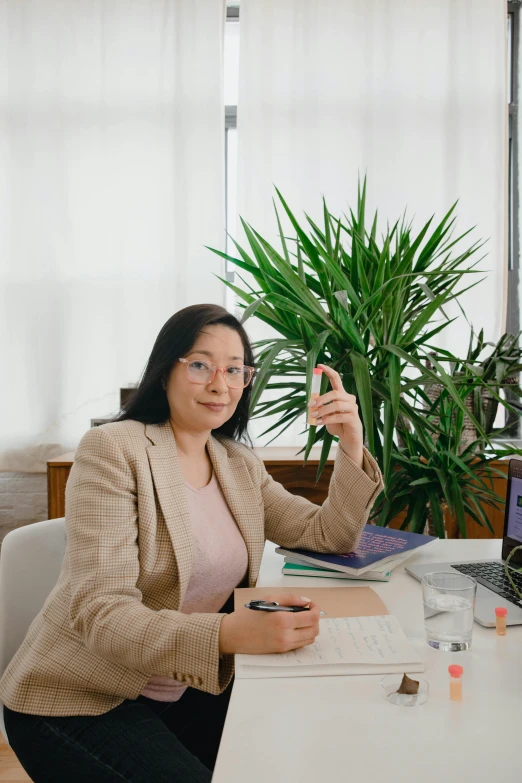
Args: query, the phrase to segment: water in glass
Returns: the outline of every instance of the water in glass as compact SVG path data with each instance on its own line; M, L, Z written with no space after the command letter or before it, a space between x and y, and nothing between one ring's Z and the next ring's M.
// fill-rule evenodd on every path
M430 646L445 651L459 651L469 649L471 646L476 588L476 581L470 577L448 573L431 573L423 576L422 585L426 640Z

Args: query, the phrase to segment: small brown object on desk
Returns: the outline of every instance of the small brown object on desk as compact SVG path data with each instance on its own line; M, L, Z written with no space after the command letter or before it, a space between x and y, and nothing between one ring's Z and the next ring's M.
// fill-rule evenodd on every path
M418 693L419 687L419 681L416 681L410 678L404 673L402 681L397 693L402 694L406 694L413 695Z

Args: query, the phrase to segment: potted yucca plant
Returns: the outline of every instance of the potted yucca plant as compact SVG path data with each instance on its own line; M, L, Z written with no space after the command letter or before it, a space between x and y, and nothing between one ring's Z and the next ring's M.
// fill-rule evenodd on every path
M432 353L441 361L449 361L449 373L456 385L467 385L470 391L466 401L467 408L479 422L488 436L495 434L500 437L513 427L509 419L506 427L495 429L494 425L502 392L506 395L511 411L511 418L519 418L522 407L520 403L522 392L519 383L519 377L522 370L522 349L520 345L520 332L515 335L506 333L495 343L484 341L483 329L477 336L471 328L470 339L467 354L463 360L455 362L449 353L439 348ZM478 434L470 419L466 417L459 446L462 450L468 446L471 441L475 441L475 448L483 448L486 444L478 439ZM428 397L432 402L436 401L442 390L440 385L432 384L427 389ZM430 360L426 359L426 366L431 367Z
M387 487L391 479L393 448L401 421L436 432L436 424L419 409L418 400L426 384L440 384L463 415L467 412L481 439L489 442L482 425L467 408L461 391L444 366L447 355L440 362L433 350L432 340L450 323L444 313L444 306L477 283L476 268L481 241L462 247L468 231L454 239L455 204L436 226L431 218L416 232L404 215L379 235L377 212L369 222L366 213L366 179L358 191L357 209L345 215L332 215L324 199L321 225L308 216L302 225L276 188L281 214L274 203L281 247L275 248L242 218L246 244L233 241L238 253L233 255L209 248L235 265L243 288L220 278L238 297L243 322L254 316L277 330L279 336L255 342L257 373L251 397L251 414L256 418L277 414L280 420L262 433L279 435L298 418L305 419L313 368L320 361L339 371L346 389L357 396L364 427L366 444L381 466ZM304 462L314 444L323 443L316 477L320 477L333 440L324 426L309 426ZM277 400L263 400L264 390L278 390ZM246 271L253 282L248 284L240 274ZM476 385L485 385L477 374ZM424 366L430 353L431 367ZM323 377L323 393L329 381ZM284 232L281 217L289 228Z
M397 427L400 437L392 448L392 469L386 489L378 498L372 512L372 519L378 526L386 526L403 515L401 528L420 533L425 532L442 538L447 537L448 530L466 538L466 517L470 518L480 526L488 529L493 537L494 532L487 514L488 507L499 509L505 500L494 491L493 479L498 475L505 479L506 474L496 466L496 460L505 455L506 451L493 445L484 452L482 439L471 441L462 449L463 434L467 417L446 390L442 390L437 399L423 414L435 429L399 421ZM522 454L519 449L509 449L510 454Z

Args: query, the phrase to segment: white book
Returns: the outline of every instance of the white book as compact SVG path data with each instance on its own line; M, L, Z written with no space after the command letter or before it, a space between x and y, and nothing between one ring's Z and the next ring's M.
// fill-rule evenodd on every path
M346 571L338 572L357 578L364 579L367 574L375 575L379 573L384 574L388 573L407 559L412 553L409 551L401 555L396 555L389 559L384 564L380 563L371 567L371 570L366 570L359 574L355 574L350 571ZM333 571L337 570L335 566L329 568L327 565L321 566L316 562L311 562L311 559L294 554L284 556L285 563L311 566L318 569L322 568L329 571Z
M298 563L285 562L282 569L283 575L342 579L350 581L379 581L386 582L390 580L391 571L370 571L366 572L361 576L355 576L341 572L307 565Z
M240 679L315 676L402 673L424 672L424 665L420 656L408 640L396 617L392 615L383 616L330 618L320 620L320 633L313 644L286 653L261 655L236 654L235 676Z

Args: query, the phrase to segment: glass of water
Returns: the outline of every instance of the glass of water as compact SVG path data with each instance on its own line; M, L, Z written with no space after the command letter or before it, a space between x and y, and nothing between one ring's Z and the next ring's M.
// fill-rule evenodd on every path
M424 618L427 643L434 648L444 651L460 651L469 649L471 644L477 583L475 578L454 572L432 572L424 575L421 580L424 610Z

